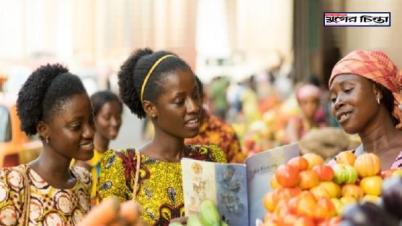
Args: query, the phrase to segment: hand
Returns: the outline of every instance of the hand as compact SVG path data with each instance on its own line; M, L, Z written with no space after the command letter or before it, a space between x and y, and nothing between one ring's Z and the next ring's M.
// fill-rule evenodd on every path
M170 221L170 223L174 223L175 222L179 223L183 225L187 225L188 217L178 217L180 218L175 218Z
M140 208L135 201L129 201L121 203L116 199L112 198L109 198L102 201L99 205L94 207L82 220L77 226L139 226L143 225L140 221L139 217L140 213Z

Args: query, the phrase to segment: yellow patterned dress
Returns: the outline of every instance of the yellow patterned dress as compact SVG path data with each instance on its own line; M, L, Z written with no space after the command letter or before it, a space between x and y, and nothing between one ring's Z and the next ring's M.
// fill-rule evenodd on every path
M141 153L140 158L140 173L136 198L137 202L142 206L143 211L141 217L148 225L163 226L167 226L171 219L184 216L184 205L182 185L182 172L180 162L164 162L149 158ZM101 161L101 172L99 180L98 193L99 198L103 199L107 197L115 197L122 201L128 200L132 200L133 187L137 162L137 157L135 149L128 149L118 151L110 150L105 153ZM199 160L224 163L226 162L226 158L223 152L216 145L206 146L195 146L190 146L192 150L187 157Z
M30 203L29 216L30 226L37 225L76 225L90 209L90 190L92 183L91 175L87 170L81 167L72 167L71 172L76 178L76 185L71 189L58 189L52 187L46 182L32 169L25 165L8 168L4 168L0 170L0 225L4 225L8 226L15 225L20 225L23 219L20 219L25 205L24 194L25 194L23 174L26 173L30 186Z

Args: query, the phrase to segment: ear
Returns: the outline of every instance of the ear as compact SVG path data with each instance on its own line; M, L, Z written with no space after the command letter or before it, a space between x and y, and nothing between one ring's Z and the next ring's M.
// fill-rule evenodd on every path
M153 118L157 117L157 113L158 113L156 106L152 103L150 101L144 100L142 105L143 105L144 110L148 117Z
M374 82L372 86L373 90L374 93L377 99L377 97L380 99L382 99L383 96L381 90L377 87L375 83Z
M44 138L44 139L50 135L50 132L49 127L45 122L41 121L39 121L36 126L37 131L40 137Z

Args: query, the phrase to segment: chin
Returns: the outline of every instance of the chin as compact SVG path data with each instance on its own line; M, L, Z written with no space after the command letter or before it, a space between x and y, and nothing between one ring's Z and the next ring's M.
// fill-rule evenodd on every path
M195 131L197 132L190 133L185 136L185 138L192 138L196 137L199 133L199 130Z
M90 153L87 154L83 155L82 155L74 159L78 160L83 161L88 161L92 159L94 155L94 152Z

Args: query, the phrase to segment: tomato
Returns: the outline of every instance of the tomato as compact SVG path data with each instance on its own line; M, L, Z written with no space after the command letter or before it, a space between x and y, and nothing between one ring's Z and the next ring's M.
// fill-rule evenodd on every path
M315 222L310 218L301 216L302 217L298 217L298 219L294 222L293 226L315 226Z
M364 194L364 192L362 188L357 185L353 184L347 184L343 186L341 192L343 197L351 197L357 200L357 201L363 198Z
M319 198L317 201L317 208L315 218L318 219L322 219L330 217L334 217L336 214L336 209L334 205L331 201L330 199L323 197L324 198Z
M307 153L302 156L303 157L307 160L309 164L308 169L312 169L314 166L319 165L324 165L324 161L322 157L316 154L312 153Z
M318 186L322 186L322 187L326 188L326 189L329 193L331 198L336 198L340 197L341 193L341 189L339 185L334 182L330 181L322 181L324 182L320 182Z
M273 213L274 217L277 219L278 223L282 225L283 223L284 218L288 215L290 215L288 207L286 201L282 200L280 200L275 209Z
M331 198L331 196L329 192L325 187L321 186L318 186L311 188L310 191L317 199L322 197Z
M378 196L381 195L382 185L382 178L379 176L372 176L368 177L364 177L360 182L360 186L364 192L365 194L370 195Z
M290 214L286 216L285 216L283 220L283 224L281 225L286 226L293 226L296 221L297 221L298 217L296 215Z
M357 170L353 167L348 165L342 164L335 164L333 167L334 173L334 177L333 181L338 184L354 184L356 181L358 177L358 175Z
M355 154L349 151L339 153L336 157L336 162L342 164L344 164L348 165L353 166L356 159L356 158Z
M378 156L372 153L365 153L363 154L358 156L354 164L354 168L357 170L358 174L361 178L372 176L374 176L380 173L381 171L381 162Z
M289 160L287 164L290 165L294 166L296 168L300 171L307 170L309 166L309 162L303 157L298 156L300 157L295 157Z
M279 184L284 187L294 187L298 185L300 180L299 171L293 166L292 166L285 164L286 165L281 165L276 169L275 174L276 179Z
M317 208L317 203L315 198L309 191L308 193L310 194L304 193L303 192L298 196L299 200L297 202L297 211L296 209L297 215L313 218Z
M270 181L270 185L272 189L276 189L280 187L280 185L276 179L276 177L277 176L273 175Z
M314 187L318 185L319 184L319 180L318 176L316 172L312 170L304 170L306 171L302 171L299 173L300 177L299 187L303 190L306 190Z
M301 189L297 187L291 188L282 188L282 187L275 190L274 193L276 199L281 200L287 201L294 197L298 196L301 192Z
M279 224L277 220L273 219L270 219L264 222L264 226L279 226Z
M313 169L317 174L319 178L320 181L332 181L334 177L334 171L331 166L325 165L320 165L318 166L314 166Z

